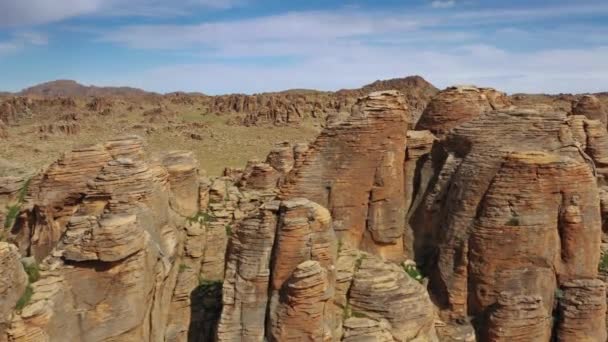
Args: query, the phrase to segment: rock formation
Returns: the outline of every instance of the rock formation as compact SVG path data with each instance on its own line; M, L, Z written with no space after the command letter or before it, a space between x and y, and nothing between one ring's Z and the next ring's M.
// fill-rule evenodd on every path
M0 121L0 139L6 139L8 136L8 130L9 130L6 124L1 120Z
M24 293L28 284L27 276L20 261L20 255L15 245L4 242L0 242L0 270L2 270L2 277L0 280L0 303L0 341L4 341L6 330L9 327L13 310Z
M444 134L453 128L461 124L471 120L484 113L494 110L507 108L510 104L509 100L506 95L491 88L479 88L472 86L456 86L447 88L432 99L422 114L419 121L416 126L416 130L429 130L435 134Z
M75 135L79 133L81 129L79 124L74 121L61 121L59 122L55 122L51 124L45 125L40 125L38 131L42 136L51 135Z
M280 195L284 198L302 197L307 198L329 209L334 220L334 228L344 244L397 260L404 258L402 238L404 231L405 212L404 207L403 163L405 159L405 151L407 124L407 110L400 96L395 92L378 92L361 99L352 115L345 122L324 130L302 157L303 163L289 175Z
M40 280L31 285L32 297L11 320L6 333L10 341L66 340L75 341L128 340L183 340L187 337L191 318L191 293L207 276L216 280L223 278L223 259L226 238L224 226L217 227L199 218L199 183L197 165L191 154L182 152L169 153L161 162L144 159L143 143L138 137L128 137L97 145L78 149L70 152L31 181L22 211L12 230L11 239L17 243L22 254L35 256L41 272Z
M272 124L279 125L297 124L307 118L324 119L329 116L340 115L347 117L358 98L366 95L371 92L390 90L398 90L402 99L412 109L408 121L414 125L429 101L438 92L436 88L419 76L412 76L404 78L375 82L359 89L341 90L336 93L299 90L288 91L279 93L270 93L251 95L242 95L238 94L214 97L210 97L203 100L207 113L236 113L243 114L242 123L246 125Z
M424 245L435 250L436 257L427 260L431 274L430 291L441 310L443 320L464 322L473 317L478 334L496 340L517 336L527 340L534 337L544 341L555 328L559 340L561 332L545 318L551 316L556 300L555 293L570 282L596 278L601 232L600 201L592 159L575 142L564 113L530 111L513 109L489 112L456 127L440 142L445 161L443 169L429 187L428 193L410 222L414 230L427 230L430 222L434 246ZM541 321L522 336L522 330L507 331L525 323L518 314L529 303L534 303L534 318ZM595 340L601 340L606 328L593 323L580 328ZM500 300L502 292L508 293L514 300ZM568 314L581 319L581 311ZM492 312L497 302L500 311ZM437 218L429 222L431 215Z
M608 111L596 96L590 95L585 95L575 105L572 110L572 115L582 115L589 119L594 120L598 120L602 122L605 127L608 122Z
M394 80L370 85L375 91L351 102L352 91L314 94L298 91L269 95L218 97L171 95L170 100L194 106L212 103L208 110L241 112L248 124L297 122L318 109L320 117L335 113L313 144L278 143L263 160L250 160L244 168L227 168L221 177L203 177L194 153L179 150L150 157L141 138L131 135L71 150L33 177L0 177L0 219L6 228L0 242L0 271L10 276L0 282L0 341L430 341L606 341L607 258L600 255L608 249L608 131L593 98L581 98L570 112L548 104L529 104L489 88L451 87L435 96L417 123L417 115L423 106L407 94L381 89L400 82ZM326 101L316 106L319 95Z

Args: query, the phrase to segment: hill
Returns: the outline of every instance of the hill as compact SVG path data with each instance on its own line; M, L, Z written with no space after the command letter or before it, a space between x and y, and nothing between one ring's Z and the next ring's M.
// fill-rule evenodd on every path
M86 86L72 80L57 80L36 85L22 90L18 95L25 96L63 97L86 97L95 96L99 97L114 96L132 97L150 95L155 95L155 93L146 91L140 89L129 87L108 87Z

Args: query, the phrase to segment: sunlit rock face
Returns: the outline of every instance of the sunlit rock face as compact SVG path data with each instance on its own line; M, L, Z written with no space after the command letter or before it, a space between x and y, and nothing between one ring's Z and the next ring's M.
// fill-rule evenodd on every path
M405 211L403 164L405 159L405 153L408 111L397 92L376 92L359 100L353 113L345 122L326 128L304 154L302 163L290 173L281 191L281 198L304 197L322 205L330 211L334 221L333 226L343 243L392 259L398 260L403 258L403 242Z
M145 158L144 143L137 137L126 137L98 145L77 149L68 153L29 182L22 210L11 232L10 238L16 241L23 254L35 256L40 272L40 279L30 284L33 294L23 308L14 313L6 332L9 341L69 340L74 341L136 340L186 340L191 318L191 293L198 285L203 274L212 274L208 267L210 261L220 258L221 269L216 279L222 279L225 244L213 237L213 229L208 223L189 219L200 211L198 170L191 153L173 152L163 158L162 162ZM219 255L206 248L208 244L220 247ZM223 225L220 236L226 241Z
M601 204L594 158L583 149L574 137L586 134L569 125L573 122L563 113L510 109L489 112L453 128L440 142L444 163L410 221L414 230L426 232L426 242L420 246L434 252L420 251L418 255L424 256L431 276L430 291L440 309L442 320L462 323L471 320L478 335L490 340L504 340L518 336L524 340L547 340L553 335L570 341L567 334L552 317L558 317L566 322L583 315L575 310L565 313L554 308L569 305L555 293L567 292L571 282L580 283L587 300L597 303L604 297L603 287L590 285L588 281L596 278L602 232ZM595 340L602 340L606 328L598 325L604 314L600 314L600 319L580 328ZM530 308L528 319L522 315L523 307Z
M476 118L482 114L495 110L508 108L510 105L510 99L503 93L490 88L480 88L473 86L456 86L449 87L433 97L429 104L426 108L416 126L416 130L429 130L435 134L442 135L461 124Z
M0 241L0 271L11 276L0 282L0 294L8 300L0 302L0 341L422 341L606 341L606 260L600 254L608 249L608 132L601 116L592 114L594 99L576 97L579 109L565 111L549 106L512 107L510 98L495 90L470 86L449 88L435 96L417 124L401 93L393 91L375 92L359 98L348 115L337 115L312 144L278 143L263 160L252 160L242 169L230 168L220 177L202 177L192 152L174 151L150 158L143 140L134 135L72 150L33 177L0 177L0 221L11 223ZM32 264L40 271L32 278ZM269 118L283 120L281 112Z

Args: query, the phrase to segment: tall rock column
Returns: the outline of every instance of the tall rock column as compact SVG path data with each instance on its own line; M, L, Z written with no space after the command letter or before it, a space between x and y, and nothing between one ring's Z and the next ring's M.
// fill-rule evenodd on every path
M331 217L326 209L316 203L303 199L295 199L282 202L273 258L270 292L268 338L272 341L332 341L336 315L332 312L335 283L335 265L337 257L337 243L331 223Z
M281 190L281 197L285 199L302 197L309 199L329 209L334 222L334 227L340 239L346 244L356 248L361 248L389 259L403 259L403 244L402 237L404 229L405 211L404 181L403 166L405 159L406 135L408 110L398 92L386 91L373 93L360 99L355 107L351 116L343 122L326 128L308 150L297 156L294 170L288 176L285 184Z

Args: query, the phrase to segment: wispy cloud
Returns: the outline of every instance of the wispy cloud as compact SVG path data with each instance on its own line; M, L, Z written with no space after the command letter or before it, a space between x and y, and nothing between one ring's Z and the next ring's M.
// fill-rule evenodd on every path
M450 8L455 6L456 5L456 1L454 0L436 0L431 2L431 6L434 8Z
M304 43L310 41L354 37L412 30L425 25L423 21L412 18L407 18L395 16L373 15L354 12L343 13L329 12L295 12L280 15L234 21L203 23L195 25L142 25L126 26L114 31L107 32L101 36L101 40L108 42L120 43L135 48L168 49L195 46L215 46L238 43L290 41Z
M246 0L130 0L62 0L58 1L42 0L0 0L0 27L24 27L61 21L66 19L88 15L103 16L178 16L190 14L193 9L207 8L212 9L227 9L245 3Z
M48 37L44 34L38 32L30 31L19 31L14 33L10 38L5 41L0 41L0 56L16 53L28 47L33 46L42 46L48 44Z
M73 75L81 81L94 84L125 84L158 91L195 90L212 93L269 91L290 88L336 89L359 86L372 80L419 73L441 87L457 83L472 83L500 88L512 92L573 92L606 90L608 75L608 29L603 23L583 20L589 17L608 16L608 3L598 1L579 3L557 1L545 4L535 0L536 6L474 6L472 1L445 0L424 2L413 11L382 8L371 10L362 6L339 7L332 10L298 11L252 17L228 16L233 19L195 22L192 15L186 25L164 17L188 15L192 8L223 9L246 4L248 0L80 0L81 6L37 20L59 20L71 15L120 16L147 16L146 20L133 20L134 24L117 26L118 19L111 25L83 26L82 22L70 22L54 27L80 37L89 44L98 44L100 50L151 56L148 69L139 66L131 73L96 73L96 79ZM29 31L23 31L0 43L0 54L14 53L28 46L46 44L46 37ZM39 5L47 0L24 0Z
M126 26L100 34L100 40L132 48L187 51L201 58L198 63L168 65L127 77L140 80L139 86L149 86L162 91L185 89L220 93L232 91L258 92L297 87L332 89L358 86L371 80L420 73L441 87L456 83L476 83L516 92L537 92L598 91L603 87L608 76L608 44L597 43L582 47L573 47L567 33L569 28L547 30L543 33L521 29L519 23L558 19L575 15L608 14L608 5L561 5L534 8L509 9L498 12L489 10L459 10L448 13L433 11L413 15L382 11L361 11L357 8L334 11L299 12L242 20L211 22L192 25L142 25ZM261 57L294 57L281 64L254 63L229 63L234 59L251 59ZM514 51L504 46L514 42L526 43L534 48ZM543 40L542 34L556 38L548 42ZM485 34L480 34L479 27L485 27Z
M417 13L416 15L382 11L362 11L346 9L334 11L296 12L277 15L230 21L208 22L190 25L129 25L105 32L99 36L102 41L121 44L132 48L151 49L178 49L191 47L208 48L216 48L237 43L251 46L257 43L272 44L283 41L296 42L304 45L309 42L351 38L359 40L363 37L378 40L419 31L439 32L454 39L454 27L463 28L459 33L463 35L463 30L482 25L505 25L581 15L608 14L608 4L595 4L587 5L579 4L517 9L493 10L464 10L450 13L434 12ZM428 38L438 38L438 34Z
M0 3L0 26L25 26L41 24L57 21L76 16L93 13L102 7L103 0L65 0L59 1L37 0L20 0L16 1L8 0L2 0Z

